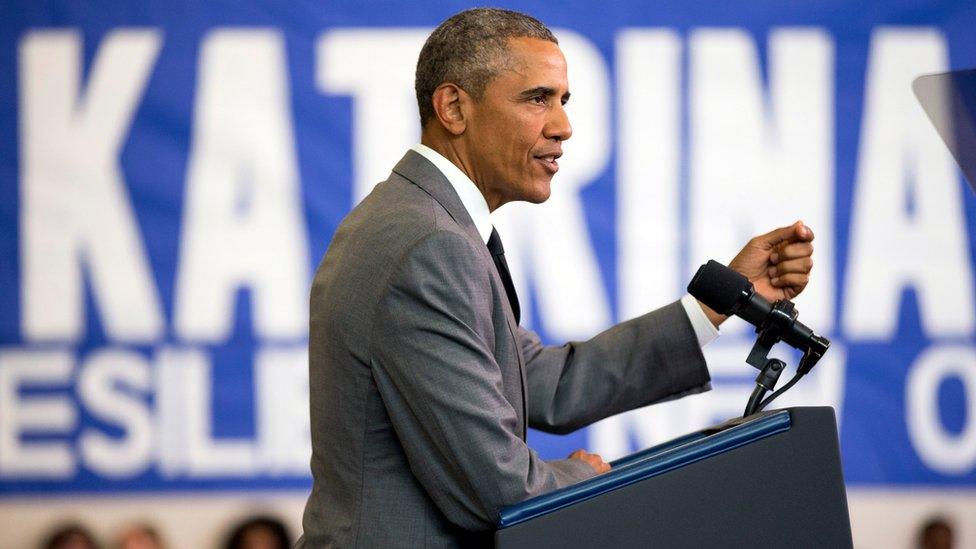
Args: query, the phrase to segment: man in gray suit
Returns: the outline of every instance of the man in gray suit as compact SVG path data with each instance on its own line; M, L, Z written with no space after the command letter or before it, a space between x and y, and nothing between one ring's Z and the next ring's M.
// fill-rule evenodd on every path
M480 9L463 12L445 21L428 39L418 61L416 86L423 131L420 144L409 150L390 175L341 224L315 277L311 293L310 378L314 486L304 514L302 546L435 547L489 542L500 508L610 470L599 456L580 450L563 460L543 461L525 442L527 426L563 434L625 410L709 389L709 377L700 347L714 336L722 318L689 297L618 325L586 341L545 347L534 333L518 325L519 306L489 213L511 200L546 201L562 145L572 132L564 107L569 95L565 60L551 32L534 18L503 10ZM750 278L767 300L792 297L804 288L812 263L812 232L800 223L754 238L730 265Z

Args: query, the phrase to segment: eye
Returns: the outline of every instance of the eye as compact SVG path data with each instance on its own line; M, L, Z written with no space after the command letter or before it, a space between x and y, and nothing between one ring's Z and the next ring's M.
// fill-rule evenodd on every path
M537 93L528 99L537 105L548 105L552 98L549 94L543 93Z

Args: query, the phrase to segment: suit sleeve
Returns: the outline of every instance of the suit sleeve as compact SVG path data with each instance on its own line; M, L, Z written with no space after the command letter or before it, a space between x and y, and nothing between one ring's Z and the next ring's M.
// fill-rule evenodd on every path
M516 412L503 394L501 370L487 341L493 341L491 316L489 276L477 253L463 237L443 230L425 237L408 251L394 271L386 296L379 302L371 348L373 377L413 472L436 505L452 523L471 531L495 528L500 508L595 475L592 469L580 460L543 461L516 434L521 428Z
M617 325L584 342L572 342L558 347L544 346L536 334L523 328L519 328L519 343L525 356L528 388L528 419L531 427L549 432L567 433L609 416L649 404L670 400L710 389L710 377L696 335L680 302L675 302L657 310Z

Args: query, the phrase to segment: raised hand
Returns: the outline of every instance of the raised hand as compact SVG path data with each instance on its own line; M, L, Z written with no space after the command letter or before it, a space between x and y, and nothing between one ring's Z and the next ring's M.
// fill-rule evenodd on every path
M800 221L789 226L780 228L751 239L729 264L729 267L747 277L758 293L771 302L786 299L792 299L801 293L808 283L811 270L813 266L813 232Z

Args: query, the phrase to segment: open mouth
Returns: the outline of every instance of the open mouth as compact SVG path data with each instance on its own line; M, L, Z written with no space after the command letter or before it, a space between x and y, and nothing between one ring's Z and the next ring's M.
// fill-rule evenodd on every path
M546 170L553 174L554 174L558 171L559 167L557 160L561 155L555 154L551 155L547 155L537 156L535 158L540 161Z

